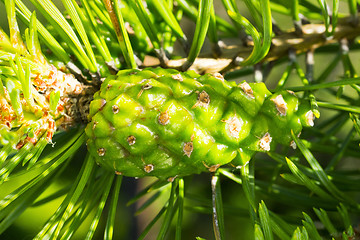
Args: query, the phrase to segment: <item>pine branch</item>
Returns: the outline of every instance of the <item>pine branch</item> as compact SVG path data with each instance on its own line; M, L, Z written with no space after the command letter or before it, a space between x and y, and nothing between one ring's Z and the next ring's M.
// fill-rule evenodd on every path
M263 62L268 61L273 61L279 59L288 55L289 50L295 50L297 54L303 53L315 48L336 43L344 38L352 39L360 35L360 25L355 26L351 25L352 17L338 18L338 23L333 35L330 39L325 36L326 28L324 24L309 24L301 26L303 36L298 36L294 29L272 38L272 45L269 52L263 60ZM194 70L199 73L211 73L232 71L241 68L241 63L239 65L234 62L234 59L246 59L251 52L253 47L251 43L247 46L244 46L239 40L239 44L235 45L228 45L222 49L222 56L218 58L214 58L211 52L203 53L198 57L189 69ZM187 61L186 57L181 59L171 60L167 63L167 67L172 68L179 68ZM160 64L157 59L152 59L144 62L144 67L156 66Z

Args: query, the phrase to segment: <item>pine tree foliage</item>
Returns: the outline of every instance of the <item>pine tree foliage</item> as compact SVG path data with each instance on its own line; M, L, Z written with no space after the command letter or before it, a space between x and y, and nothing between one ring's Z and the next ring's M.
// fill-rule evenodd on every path
M47 220L34 227L32 239L265 239L359 239L360 205L359 139L360 129L359 80L357 73L360 28L358 12L360 1L318 0L224 0L220 1L206 0L62 0L57 3L47 0L2 0L0 12L7 18L0 31L0 239L14 239L13 232L19 237L20 220L38 208L37 214L48 216ZM169 74L182 83L182 76L193 79L203 76L209 86L220 92L228 85L252 95L252 85L266 83L266 95L281 96L281 100L268 100L276 103L277 112L268 123L270 131L281 133L291 141L291 146L279 145L271 149L237 149L240 160L231 162L227 154L217 155L219 164L208 166L208 159L195 159L206 171L200 175L187 165L172 177L142 177L147 174L133 174L137 179L107 169L94 158L106 154L102 148L94 149L92 144L85 148L90 134L85 134L86 125L92 121L94 107L101 112L102 106L96 106L100 88L106 92L112 79L120 81L119 85L132 84L134 74L123 75L128 72L146 75L146 71ZM301 103L294 111L302 112L305 118L297 118L303 127L300 133L282 122L281 116L286 115L287 105L279 91L288 94ZM193 153L192 139L183 149L185 160ZM198 90L198 102L206 105L210 100ZM146 225L138 224L136 232L135 220L146 217ZM125 210L137 205L134 217ZM149 163L143 171L152 172L153 166ZM134 187L145 183L142 189L134 193ZM257 141L271 141L270 137L266 135ZM250 120L251 124L260 121L258 115ZM250 114L254 106L244 106ZM144 85L138 96L148 89ZM242 86L244 77L250 83ZM136 140L131 138L127 140L130 145ZM30 225L36 217L24 223ZM166 125L163 117L158 123ZM187 91L183 82L181 91Z

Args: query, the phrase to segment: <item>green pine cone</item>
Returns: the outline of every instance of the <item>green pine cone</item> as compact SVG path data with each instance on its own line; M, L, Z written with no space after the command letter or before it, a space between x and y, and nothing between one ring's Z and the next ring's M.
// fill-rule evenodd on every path
M299 101L293 93L286 91L271 94L263 83L249 83L243 82L237 86L235 82L228 82L219 75L205 75L201 76L191 71L185 72L179 72L175 70L158 68L139 70L122 70L115 76L108 77L103 83L99 92L95 94L94 99L91 103L89 117L90 121L86 129L88 149L99 165L123 175L132 177L155 176L161 179L171 180L175 177L195 174L205 171L214 171L220 166L230 163L237 165L242 164L249 160L256 151L271 151L277 143L294 146L291 140L291 129L296 134L300 133L305 115L310 113L302 108L298 113Z

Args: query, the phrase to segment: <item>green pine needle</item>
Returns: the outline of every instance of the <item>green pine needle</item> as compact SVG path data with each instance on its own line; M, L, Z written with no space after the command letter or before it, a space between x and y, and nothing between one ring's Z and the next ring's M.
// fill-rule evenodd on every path
M176 225L176 229L175 240L181 240L181 235L183 219L184 211L184 194L185 190L184 185L184 181L181 177L178 181L178 191L179 189L178 198L179 207L178 210L178 217Z
M286 158L287 163L289 167L292 172L300 182L306 186L309 190L315 193L321 197L325 199L331 200L332 198L330 195L317 185L315 181L311 179L310 179L296 167L296 166L290 159Z
M357 204L354 200L344 193L339 190L330 180L319 163L318 162L314 157L310 151L306 147L299 139L299 138L292 133L292 136L295 142L312 168L314 170L320 181L324 186L332 195L340 200L344 200L352 205L357 209L359 208L359 204Z
M167 232L168 232L172 219L177 208L177 206L175 203L177 200L176 190L178 186L178 181L176 180L172 183L171 184L171 189L169 199L167 203L166 211L163 222L159 231L157 238L157 240L160 240L165 238Z
M211 12L213 1L211 0L205 1L207 0L200 0L198 9L199 9L194 36L186 62L183 64L182 69L184 71L188 69L194 62L196 58L199 54L204 42L208 29L210 21Z
M88 240L92 239L99 223L101 215L103 211L108 198L108 196L110 192L112 184L108 184L111 183L112 183L114 178L114 175L109 175L102 178L105 180L101 181L101 186L106 185L106 187L103 192L101 197L99 205L98 205L96 213L91 224L85 239Z
M105 240L109 240L113 239L115 226L115 218L116 212L119 196L122 180L122 176L117 176L115 180L114 189L112 196L112 198L110 204L110 209L107 220L104 234L104 238Z
M224 219L223 204L221 194L222 196L221 190L221 186L220 181L219 174L215 173L212 177L211 182L212 193L212 197L213 207L212 206L213 212L213 226L214 230L215 238L217 240L225 239L225 226Z
M259 210L258 208L259 213L259 217L262 230L264 234L264 238L268 240L272 240L273 238L273 236L271 228L271 223L269 215L269 213L265 204L262 200L261 203L259 205Z

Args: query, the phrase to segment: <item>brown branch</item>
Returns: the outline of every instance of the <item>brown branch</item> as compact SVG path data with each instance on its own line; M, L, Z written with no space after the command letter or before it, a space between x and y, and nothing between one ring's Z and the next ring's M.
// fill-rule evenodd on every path
M338 19L338 24L335 30L333 37L329 39L326 38L325 33L325 26L322 24L311 24L303 25L302 28L303 35L299 36L292 30L275 37L272 40L272 46L267 56L261 61L273 61L288 55L290 49L294 50L297 54L305 52L328 44L335 43L344 38L351 39L360 35L360 25L354 26L350 17ZM207 53L203 54L195 60L194 64L190 68L190 69L200 73L211 73L220 72L224 70L233 70L241 68L241 66L236 66L230 65L236 56L246 59L251 52L252 48L251 46L245 47L239 43L238 45L229 45L222 49L223 55L218 58L213 58L211 53ZM166 64L170 68L179 68L186 61L186 57L182 59L171 60ZM145 65L149 65L145 61Z

